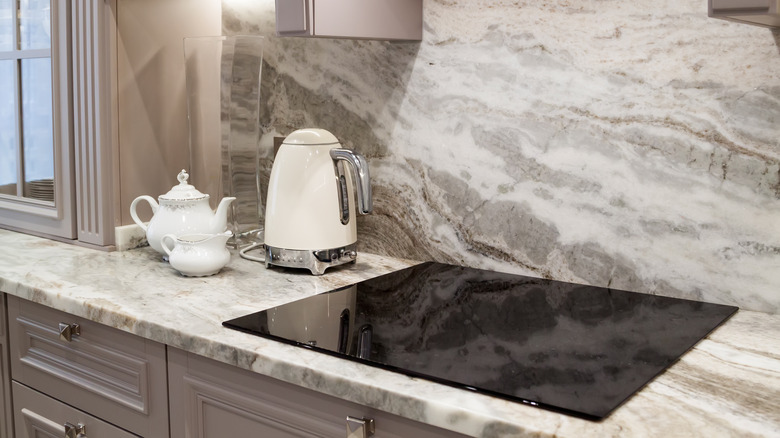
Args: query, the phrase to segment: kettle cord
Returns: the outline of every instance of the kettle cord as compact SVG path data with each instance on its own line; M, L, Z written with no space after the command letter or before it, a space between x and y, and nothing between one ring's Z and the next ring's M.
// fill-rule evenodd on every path
M265 257L261 258L252 256L245 253L249 251L258 247L264 247L264 243L257 242L250 245L244 248L239 251L239 255L243 258L251 261L260 262L265 262Z

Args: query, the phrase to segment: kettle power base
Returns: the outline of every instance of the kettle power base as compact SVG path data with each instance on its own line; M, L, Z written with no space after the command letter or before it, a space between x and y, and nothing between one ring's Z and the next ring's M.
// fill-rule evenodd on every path
M266 267L275 266L294 268L302 268L310 270L313 275L322 275L327 268L348 263L355 263L357 255L356 242L347 246L329 249L319 250L297 250L278 248L265 245L265 261Z

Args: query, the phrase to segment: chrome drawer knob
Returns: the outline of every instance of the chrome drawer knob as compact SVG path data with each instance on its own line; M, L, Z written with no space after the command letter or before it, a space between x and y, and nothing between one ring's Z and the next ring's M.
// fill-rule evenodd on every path
M86 438L86 425L79 423L75 425L69 422L64 423L65 433L65 438Z
M369 438L373 436L375 432L375 424L373 419L359 418L349 416L346 418L347 430L347 438Z
M72 341L72 336L76 336L80 335L80 325L75 323L71 324L64 323L60 322L59 325L59 336L61 340L69 342Z

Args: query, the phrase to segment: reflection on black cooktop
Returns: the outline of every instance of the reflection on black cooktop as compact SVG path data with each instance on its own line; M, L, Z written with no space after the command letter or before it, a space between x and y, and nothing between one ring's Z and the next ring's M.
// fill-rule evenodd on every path
M734 313L735 307L642 294L434 263L426 263L350 286L225 322L224 326L406 374L591 419L602 419Z

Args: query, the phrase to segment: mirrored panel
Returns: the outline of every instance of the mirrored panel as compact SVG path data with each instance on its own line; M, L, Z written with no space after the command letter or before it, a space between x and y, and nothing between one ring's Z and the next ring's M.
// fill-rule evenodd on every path
M50 58L33 58L21 60L21 85L23 149L25 182L24 196L46 201L54 201L54 192L53 188L54 174L53 125L52 106L51 65Z
M0 60L0 158L0 194L17 195L17 171L18 167L17 152L16 118L15 103L15 60Z
M50 48L51 44L50 26L50 0L19 0L19 18L18 23L19 29L19 47L22 50L37 49L45 49Z

